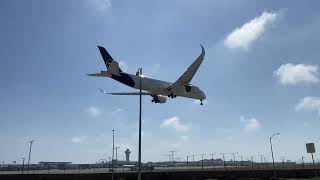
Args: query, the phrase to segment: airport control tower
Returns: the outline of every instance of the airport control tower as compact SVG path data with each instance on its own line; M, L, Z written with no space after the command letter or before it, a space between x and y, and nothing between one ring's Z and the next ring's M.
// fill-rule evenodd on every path
M130 162L129 158L131 151L128 149L127 148L125 152L126 156L126 162L129 163Z

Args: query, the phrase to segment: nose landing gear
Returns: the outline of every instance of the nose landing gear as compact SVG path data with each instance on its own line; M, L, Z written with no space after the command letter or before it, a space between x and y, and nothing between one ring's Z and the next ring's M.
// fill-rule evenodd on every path
M172 93L167 96L173 98L171 99L178 97Z
M203 105L203 100L200 100L200 105Z

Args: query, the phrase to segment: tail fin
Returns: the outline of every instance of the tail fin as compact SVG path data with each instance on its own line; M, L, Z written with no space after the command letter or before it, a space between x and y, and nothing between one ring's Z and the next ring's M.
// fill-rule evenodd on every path
M119 66L118 64L111 56L104 47L100 46L98 46L100 52L102 57L103 57L104 62L108 70L110 66L111 69L112 67L111 71L115 71L122 72L122 71ZM114 67L114 65L115 63L117 67ZM118 69L113 69L116 68Z

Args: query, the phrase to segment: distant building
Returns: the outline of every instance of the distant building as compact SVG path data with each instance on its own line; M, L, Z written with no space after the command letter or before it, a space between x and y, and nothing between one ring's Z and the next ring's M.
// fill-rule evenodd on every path
M72 164L72 162L48 162L42 161L38 163L40 165L48 168L52 168L63 169L67 166Z

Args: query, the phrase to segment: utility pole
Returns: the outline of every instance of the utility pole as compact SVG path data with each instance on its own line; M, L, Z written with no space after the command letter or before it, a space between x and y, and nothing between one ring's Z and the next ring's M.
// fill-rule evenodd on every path
M203 172L203 166L204 164L203 160L204 162L204 155L206 154L201 154L201 168Z
M4 174L4 167L5 161L2 161L2 174Z
M251 161L252 167L253 169L254 162L253 157L255 156L251 156Z
M24 172L24 166L25 158L22 158L23 162L22 167L22 175Z
M282 161L282 165L284 169L285 167L285 158L287 158L283 156L284 157L281 157Z
M114 179L114 169L113 165L114 159L114 134L115 130L114 129L112 130L113 136L113 142L112 147L113 145L112 152L111 167L112 176L112 180Z
M214 158L213 158L215 153L211 153L210 156L211 154L212 166L214 166Z
M305 167L304 164L304 158L306 157L302 156L301 161L302 159L302 167L304 168Z
M269 138L270 142L271 151L272 155L273 165L273 171L275 180L277 180L276 169L274 159L273 151L272 142L272 138L275 136L279 135L281 133L276 133L274 134Z
M264 161L267 168L269 166L268 163L267 159L265 158L267 157L264 157Z
M226 168L225 155L225 153L222 153L223 156L224 168Z
M195 160L194 159L195 155L194 154L190 156L194 157L193 158L193 162L192 164L194 167L195 163Z
M242 167L244 165L243 160L243 156L242 155L240 156L241 162Z
M30 140L32 141L29 141L30 145L29 150L28 162L27 175L29 171L30 160L32 148L32 143L33 145L34 140Z
M176 151L172 150L168 152L172 153L171 154L172 160L172 165L174 168L174 152Z
M142 115L142 68L139 68L137 73L139 76L139 89L140 91L139 96L139 101L140 99L139 104L139 141L138 158L138 180L141 180L141 131L142 121L141 123Z
M260 156L261 162L261 168L263 165L263 155L257 155Z
M187 156L186 165L187 165L187 169L189 169L188 160L189 156Z
M239 153L237 152L233 153L231 153L233 156L233 160L235 167L237 165L236 162L235 154Z

